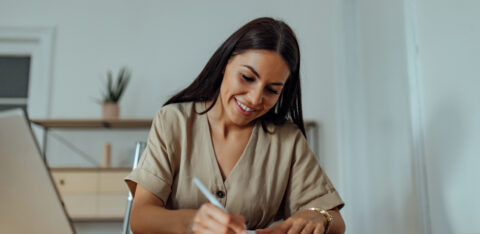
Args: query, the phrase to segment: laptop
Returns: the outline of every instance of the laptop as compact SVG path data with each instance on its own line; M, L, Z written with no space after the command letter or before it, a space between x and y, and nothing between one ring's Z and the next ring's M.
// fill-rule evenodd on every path
M43 159L27 118L21 109L0 111L0 233L19 234L40 233L58 234L76 233L67 215L46 165Z

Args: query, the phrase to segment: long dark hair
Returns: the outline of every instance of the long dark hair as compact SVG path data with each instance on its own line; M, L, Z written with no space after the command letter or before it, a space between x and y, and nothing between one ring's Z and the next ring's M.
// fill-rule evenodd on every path
M279 98L275 106L260 118L263 129L267 131L266 124L271 123L278 125L285 123L289 118L295 123L306 137L302 112L300 78L300 53L298 43L295 34L287 24L282 21L267 17L263 17L251 21L232 34L215 52L201 72L193 82L188 87L171 97L164 105L175 103L194 101L208 101L213 100L213 104L200 114L208 112L215 104L218 98L223 77L222 73L229 59L234 56L251 49L261 49L275 51L283 58L289 67L290 71L290 75L285 83Z

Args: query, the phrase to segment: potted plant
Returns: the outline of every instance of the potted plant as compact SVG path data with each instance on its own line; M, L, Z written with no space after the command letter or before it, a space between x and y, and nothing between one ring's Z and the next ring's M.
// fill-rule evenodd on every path
M119 107L118 103L123 94L130 79L131 73L126 67L122 67L119 72L116 81L113 78L112 72L108 70L107 74L106 91L102 93L103 97L102 104L102 117L105 119L117 119L119 116Z

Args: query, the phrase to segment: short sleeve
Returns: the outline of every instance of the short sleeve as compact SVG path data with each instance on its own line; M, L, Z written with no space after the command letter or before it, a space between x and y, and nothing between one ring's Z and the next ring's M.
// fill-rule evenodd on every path
M306 139L300 131L296 134L293 155L293 160L287 190L284 199L284 214L286 218L302 210L313 207L327 210L335 208L342 208L344 203L335 189L328 177L322 169L316 159L313 153L308 146Z
M154 194L166 204L168 198L171 192L171 187L175 170L174 163L172 160L172 153L168 146L169 145L166 138L166 131L164 126L166 121L165 114L161 109L157 114L152 123L147 142L146 147L137 166L125 179L125 180L133 196L138 183Z

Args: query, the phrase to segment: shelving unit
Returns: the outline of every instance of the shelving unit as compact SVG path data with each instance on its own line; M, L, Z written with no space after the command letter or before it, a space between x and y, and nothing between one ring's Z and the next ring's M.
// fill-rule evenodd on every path
M132 168L80 168L71 167L67 168L51 168L50 172L68 214L71 219L76 222L80 222L93 221L97 222L104 221L118 221L123 220L127 201L128 189L123 180L130 172Z
M123 180L131 171L131 167L57 167L49 169L60 196L70 218L76 222L87 222L122 221L124 216L128 193L128 189ZM150 129L153 119L51 119L34 119L30 121L44 129L43 148L43 155L46 163L46 156L49 130L56 129L76 130L111 129Z
M31 122L43 128L44 129L43 142L43 156L46 163L46 156L48 140L48 132L52 129L75 129L79 130L84 129L86 130L91 129L149 129L152 123L152 119L32 119Z

